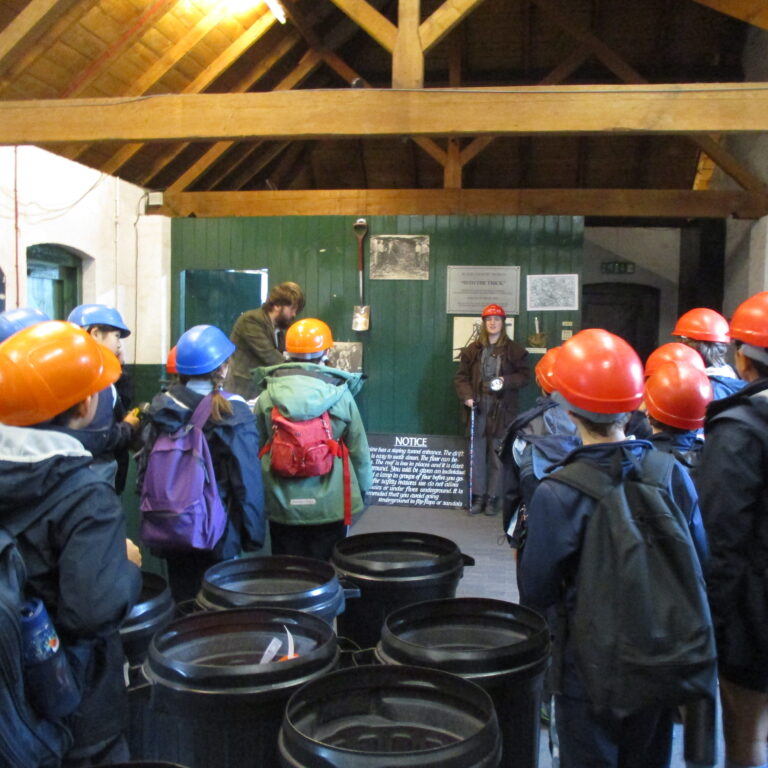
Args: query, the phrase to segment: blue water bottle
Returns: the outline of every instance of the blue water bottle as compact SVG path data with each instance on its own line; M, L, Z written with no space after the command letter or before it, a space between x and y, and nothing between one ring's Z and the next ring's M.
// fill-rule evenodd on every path
M80 696L65 654L60 644L59 638L42 601L37 598L24 603L21 608L21 624L25 674L30 702L37 713L46 719L58 719L71 713L79 704Z

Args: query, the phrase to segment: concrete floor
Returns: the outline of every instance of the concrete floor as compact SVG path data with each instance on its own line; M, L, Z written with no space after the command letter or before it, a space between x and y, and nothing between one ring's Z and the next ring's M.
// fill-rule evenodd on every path
M485 597L514 602L519 599L512 551L502 533L500 517L470 516L462 509L400 507L378 506L369 508L350 530L350 535L384 531L407 531L431 533L453 540L459 547L461 552L474 558L476 565L465 568L463 577L457 590L457 597ZM684 768L681 726L675 726L672 768ZM552 768L553 764L548 749L548 734L542 729L539 768ZM718 764L722 764L722 756Z

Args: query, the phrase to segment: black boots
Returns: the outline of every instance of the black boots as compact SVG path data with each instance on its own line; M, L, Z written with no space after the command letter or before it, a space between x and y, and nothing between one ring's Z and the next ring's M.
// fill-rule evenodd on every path
M487 497L484 495L472 495L471 504L469 511L469 515L474 515L481 514L485 508L486 504Z
M486 516L494 516L499 514L501 510L502 505L502 501L500 497L490 497L487 502L484 511Z

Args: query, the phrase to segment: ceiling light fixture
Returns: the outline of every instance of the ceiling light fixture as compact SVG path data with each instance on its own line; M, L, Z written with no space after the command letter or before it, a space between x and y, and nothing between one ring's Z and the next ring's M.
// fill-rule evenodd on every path
M278 0L265 0L266 4L277 20L282 24L286 24L286 15L284 9Z

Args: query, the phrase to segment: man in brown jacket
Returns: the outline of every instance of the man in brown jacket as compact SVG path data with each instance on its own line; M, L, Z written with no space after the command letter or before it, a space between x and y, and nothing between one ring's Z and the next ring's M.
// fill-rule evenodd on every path
M280 364L286 361L282 353L285 348L284 333L304 306L305 302L302 290L298 284L291 282L284 282L272 288L265 303L259 308L243 312L234 324L230 338L237 348L231 360L229 371L224 387L227 391L238 394L248 400L255 398L259 391L252 379L251 371L255 368Z

